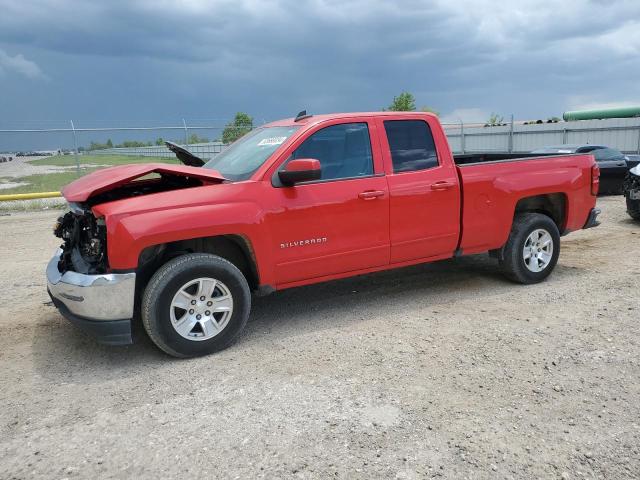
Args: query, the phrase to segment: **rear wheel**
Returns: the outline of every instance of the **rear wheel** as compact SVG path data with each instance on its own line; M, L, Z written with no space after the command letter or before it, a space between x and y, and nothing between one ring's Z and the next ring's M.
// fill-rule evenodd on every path
M558 229L554 221L546 215L535 213L528 213L515 216L511 232L503 251L503 256L500 262L501 269L506 277L513 281L524 284L538 283L546 278L553 270L557 262L560 250L560 237Z
M223 258L209 254L196 253L180 256L163 265L152 277L144 292L142 303L142 316L144 327L152 341L165 352L176 357L191 357L205 355L225 348L233 342L243 329L247 321L250 309L250 291L245 277L235 266Z

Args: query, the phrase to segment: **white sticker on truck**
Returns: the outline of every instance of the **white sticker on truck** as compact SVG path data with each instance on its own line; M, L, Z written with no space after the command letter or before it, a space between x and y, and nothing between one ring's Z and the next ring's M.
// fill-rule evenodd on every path
M269 137L271 138L266 138L261 140L258 144L258 146L266 146L279 145L283 143L286 139L288 137Z

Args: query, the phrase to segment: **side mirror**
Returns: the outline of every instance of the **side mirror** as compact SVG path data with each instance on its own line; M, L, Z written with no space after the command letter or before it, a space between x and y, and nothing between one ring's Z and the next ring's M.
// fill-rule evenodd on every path
M321 180L321 165L318 159L295 159L288 162L284 168L278 172L279 178L283 185L287 186L291 186L297 183L317 180Z

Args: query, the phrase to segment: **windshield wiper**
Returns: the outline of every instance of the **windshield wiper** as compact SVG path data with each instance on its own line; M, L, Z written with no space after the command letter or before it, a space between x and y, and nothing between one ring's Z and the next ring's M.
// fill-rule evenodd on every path
M165 140L165 144L169 150L171 150L182 163L188 166L201 167L207 162L194 155L190 152L184 148L174 143Z

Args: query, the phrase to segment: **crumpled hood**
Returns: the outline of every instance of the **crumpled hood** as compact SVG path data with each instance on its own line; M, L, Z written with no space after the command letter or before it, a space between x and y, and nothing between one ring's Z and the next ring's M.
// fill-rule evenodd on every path
M187 177L201 180L205 184L221 183L226 179L216 170L187 166L172 165L157 163L133 164L104 168L80 178L69 184L62 189L62 194L68 202L83 202L94 196L125 185L132 181L149 174L156 173L165 176Z

